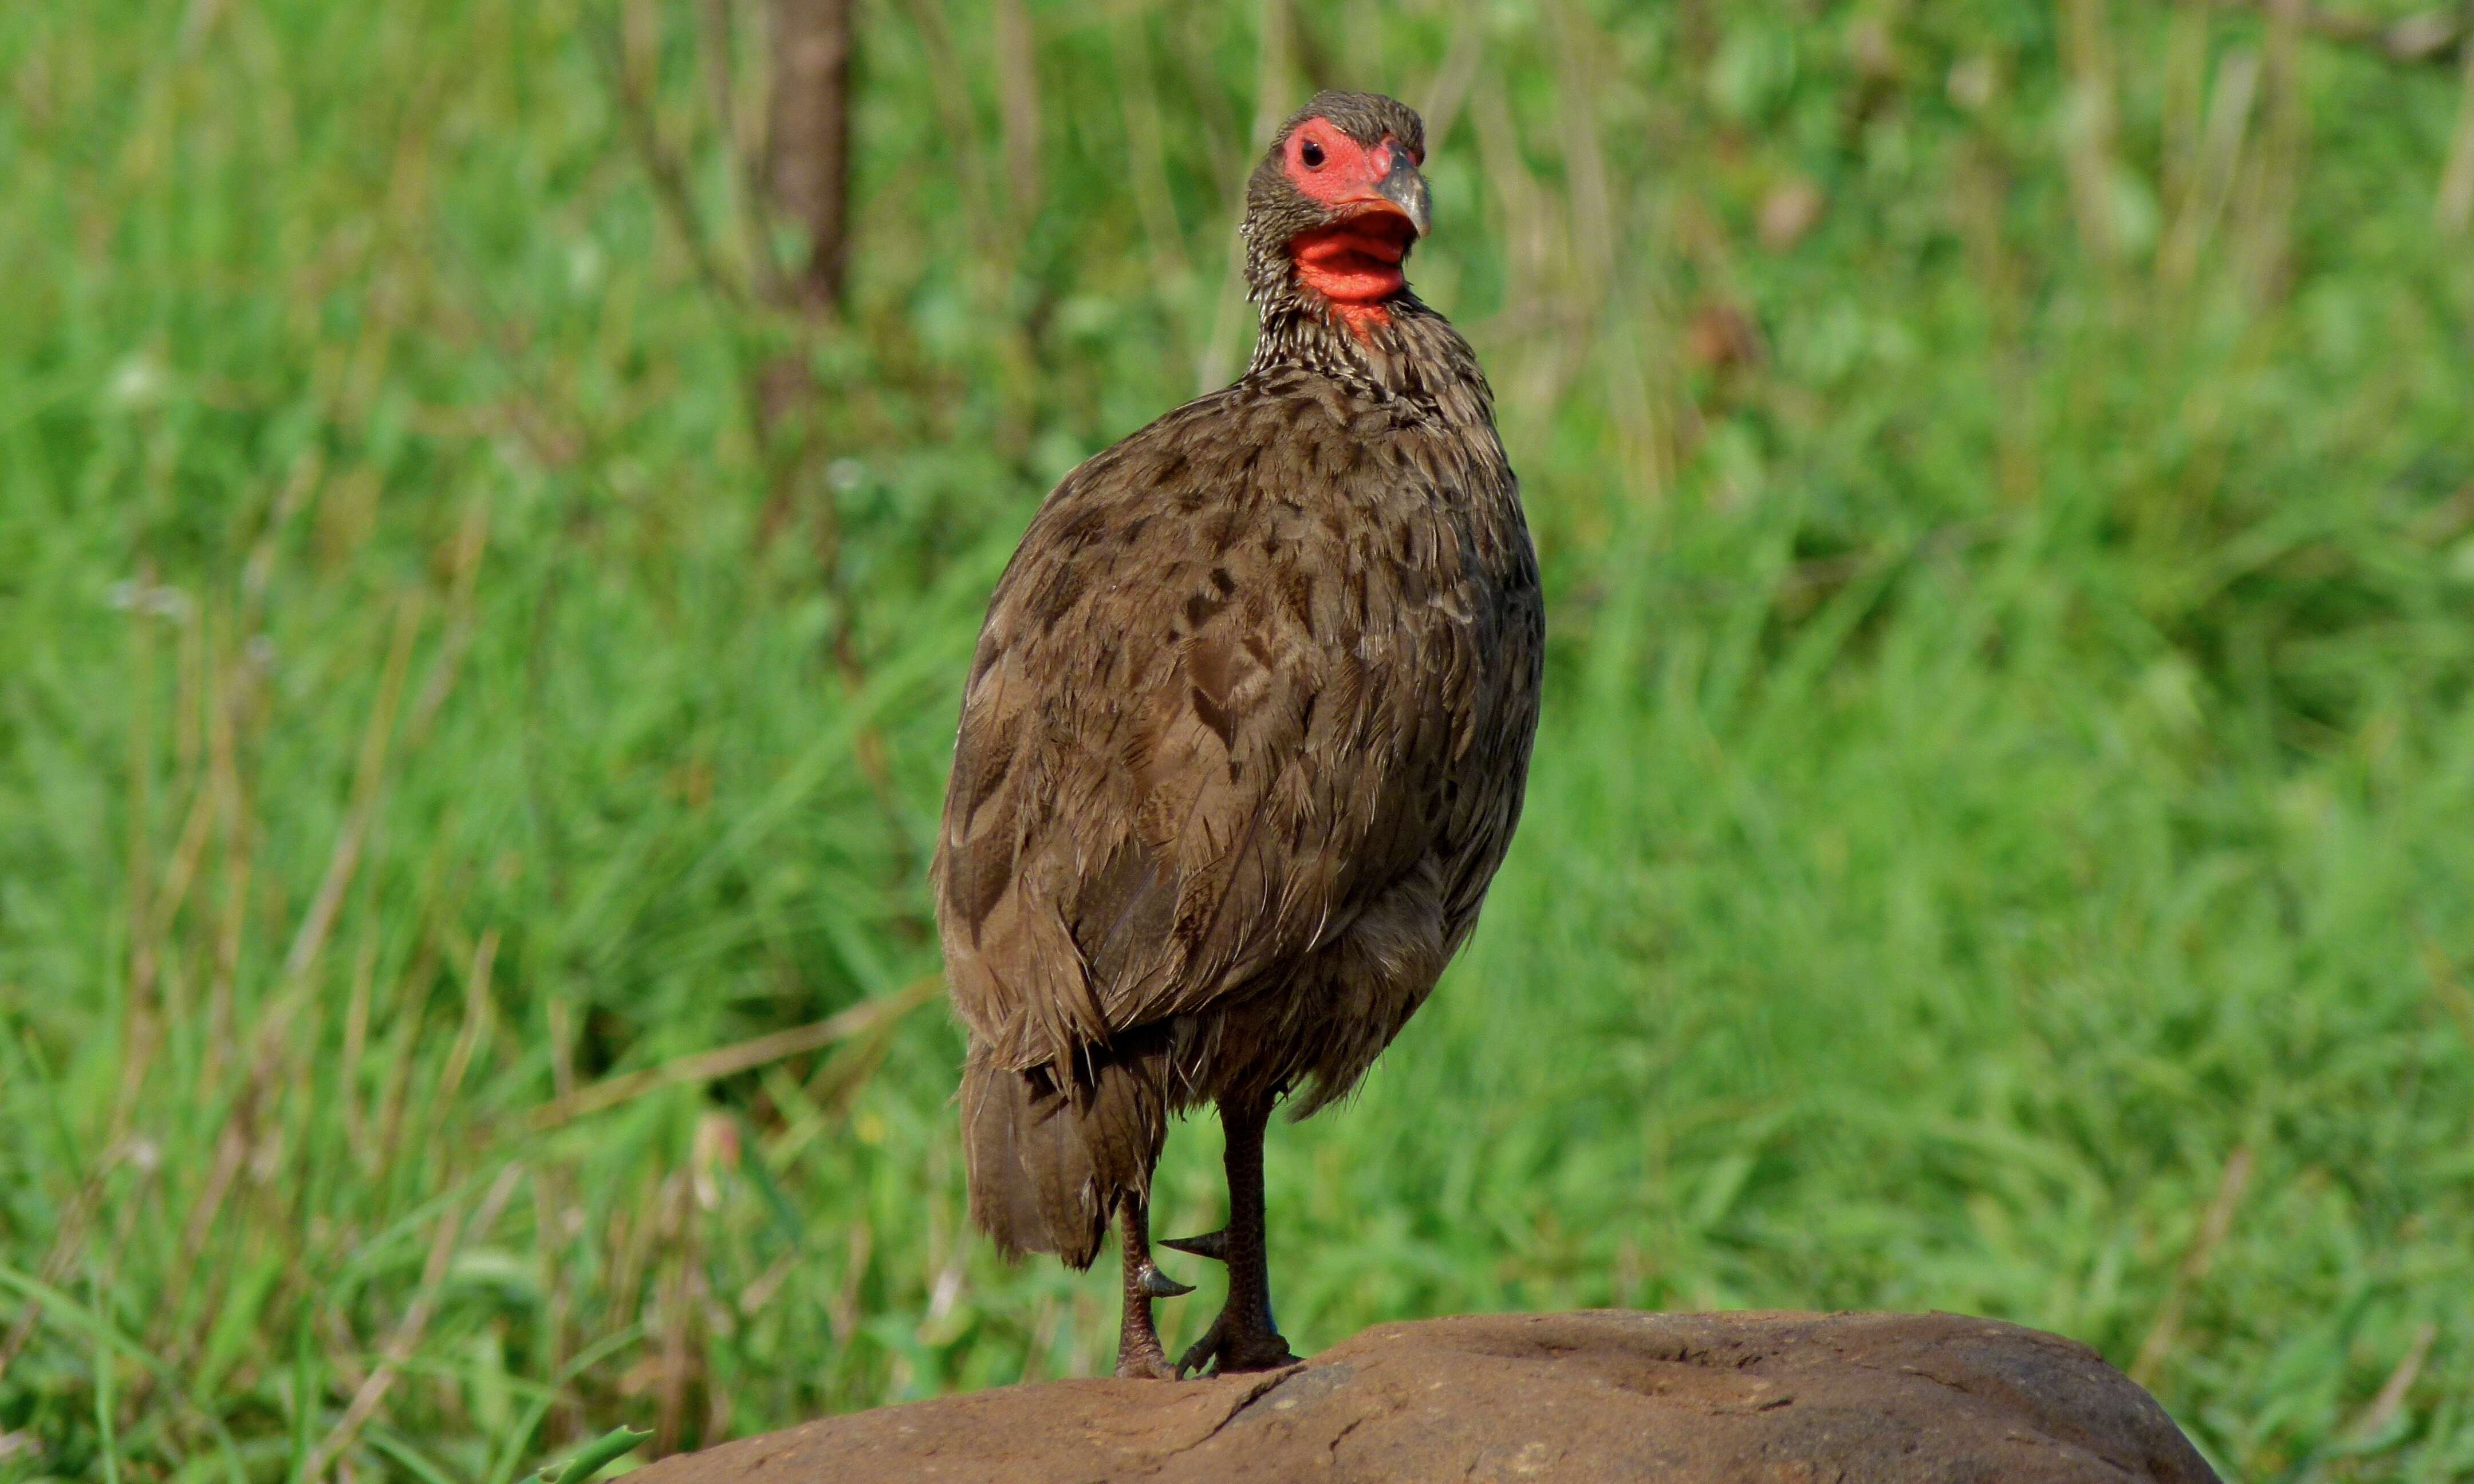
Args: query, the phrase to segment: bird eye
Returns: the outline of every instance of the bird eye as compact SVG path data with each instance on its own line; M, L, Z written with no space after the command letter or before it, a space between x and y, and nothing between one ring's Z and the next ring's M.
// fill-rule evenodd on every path
M1303 142L1300 148L1299 156L1303 164L1310 169L1319 169L1325 161L1325 154L1322 147L1316 142L1310 139Z

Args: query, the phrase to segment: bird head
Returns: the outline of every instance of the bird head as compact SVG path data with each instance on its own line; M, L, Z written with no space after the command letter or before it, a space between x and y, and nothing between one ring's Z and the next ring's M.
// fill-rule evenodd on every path
M1382 94L1325 91L1319 94L1284 124L1249 180L1243 232L1249 244L1249 277L1256 299L1273 300L1290 284L1327 300L1344 313L1369 310L1406 288L1401 263L1430 225L1429 188L1419 168L1423 158L1423 126L1416 111Z

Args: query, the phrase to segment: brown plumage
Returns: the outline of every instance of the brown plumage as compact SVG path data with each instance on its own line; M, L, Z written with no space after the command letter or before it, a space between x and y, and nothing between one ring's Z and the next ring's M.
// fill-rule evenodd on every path
M1397 265L1427 222L1420 120L1388 97L1323 93L1286 124L1250 180L1244 236L1262 331L1250 368L1237 383L1172 412L1069 473L1038 513L997 587L969 674L935 867L936 899L954 1002L970 1034L961 1100L973 1217L1002 1248L1089 1265L1112 1218L1125 1221L1126 1299L1120 1374L1170 1375L1151 1320L1150 1300L1182 1291L1150 1263L1146 1206L1169 1113L1215 1102L1228 1133L1229 1228L1183 1246L1230 1264L1228 1306L1178 1367L1260 1368L1289 1356L1272 1322L1262 1253L1260 1138L1271 1107L1293 1093L1301 1117L1350 1089L1426 996L1469 930L1516 824L1538 713L1543 625L1536 561L1484 377L1464 339L1408 291Z

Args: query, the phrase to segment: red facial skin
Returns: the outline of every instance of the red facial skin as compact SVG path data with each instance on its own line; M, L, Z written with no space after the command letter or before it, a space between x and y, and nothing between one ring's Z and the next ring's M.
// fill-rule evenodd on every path
M1370 151L1321 117L1306 120L1294 131L1285 148L1285 172L1303 196L1347 214L1336 223L1301 234L1288 244L1302 285L1322 296L1362 339L1373 324L1389 322L1382 300L1405 287L1399 265L1417 234L1406 214L1375 189L1392 168L1394 152L1406 148L1389 134ZM1320 166L1306 162L1309 143L1322 152ZM1417 152L1411 151L1412 163L1423 163Z

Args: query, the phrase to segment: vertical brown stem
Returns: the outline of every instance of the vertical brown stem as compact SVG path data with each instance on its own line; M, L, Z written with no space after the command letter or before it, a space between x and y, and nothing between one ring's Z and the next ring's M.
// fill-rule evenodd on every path
M847 267L850 135L850 84L853 48L851 0L772 0L773 61L769 143L771 185L783 210L807 227L811 254L797 283L800 299L813 312L833 312L840 303Z

